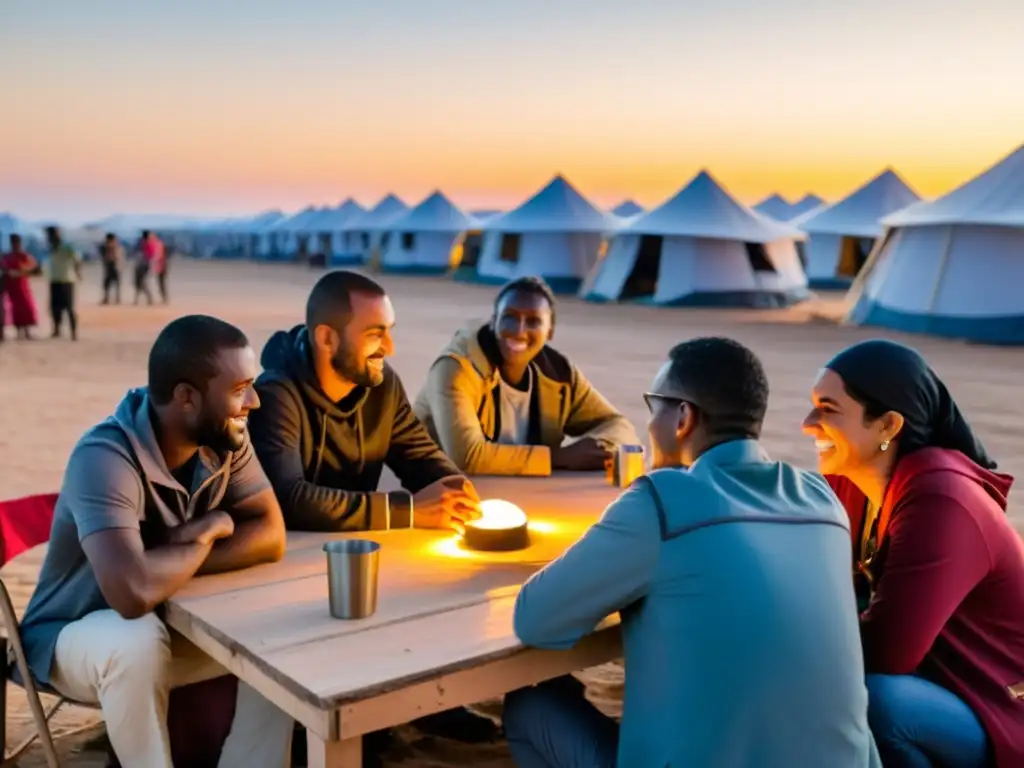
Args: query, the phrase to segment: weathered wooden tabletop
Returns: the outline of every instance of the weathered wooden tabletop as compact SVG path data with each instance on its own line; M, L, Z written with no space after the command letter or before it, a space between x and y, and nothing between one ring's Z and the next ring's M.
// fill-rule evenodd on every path
M569 653L524 650L512 632L512 610L520 585L539 567L556 557L597 519L618 492L598 473L540 478L475 478L482 498L502 498L518 504L530 517L531 546L512 553L467 552L451 532L413 530L343 535L291 533L285 560L276 564L196 579L167 603L167 623L305 725L311 734L311 764L346 765L357 761L361 734L455 706L471 703L558 675L610 660L620 653L614 619ZM324 541L345 536L372 538L382 544L377 609L373 616L352 622L329 617Z

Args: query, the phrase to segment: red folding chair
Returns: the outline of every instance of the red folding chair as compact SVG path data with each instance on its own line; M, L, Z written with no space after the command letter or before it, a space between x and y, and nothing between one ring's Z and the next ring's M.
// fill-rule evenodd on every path
M7 587L0 578L0 612L4 621L5 636L0 638L0 768L14 764L36 739L40 739L49 768L59 768L59 762L49 727L49 721L62 705L70 701L53 690L35 682L30 672L21 639L18 619ZM57 494L45 494L0 503L0 565L5 564L18 555L49 540L51 526ZM13 651L14 659L20 678L17 682L25 690L36 728L34 732L14 748L8 756L6 752L6 682L12 679L12 668L9 651ZM39 695L41 691L57 696L57 702L45 710Z
M12 767L38 737L43 748L48 768L61 768L48 722L65 703L97 710L97 705L69 699L50 687L40 685L31 677L21 640L18 620L8 589L0 577L0 608L6 635L0 637L0 768ZM169 704L168 728L175 765L215 766L233 719L238 680L232 675L226 676L172 689ZM0 567L22 553L49 540L57 494L47 494L0 502ZM6 684L8 680L20 685L26 692L36 730L6 754ZM48 709L44 707L39 695L42 691L57 698L56 703ZM115 756L109 754L109 765L118 765ZM21 680L12 680L12 674L16 667ZM15 666L11 666L8 648L13 652Z

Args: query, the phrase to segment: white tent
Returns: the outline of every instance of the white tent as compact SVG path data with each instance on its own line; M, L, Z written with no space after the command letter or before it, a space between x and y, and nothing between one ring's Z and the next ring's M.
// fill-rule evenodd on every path
M261 231L286 217L280 210L275 209L266 211L246 220L242 221L239 226L239 230L251 234Z
M804 247L804 265L811 288L847 288L864 265L883 229L881 219L921 199L894 170L888 168L836 203L813 210L789 222L810 236Z
M468 211L468 215L469 215L481 223L485 223L503 214L504 211L497 209L476 209Z
M441 191L435 191L407 213L392 222L387 245L382 247L379 266L383 271L437 274L446 272L453 264L453 249L460 245L463 233L480 228L479 222L459 209Z
M175 224L153 227L167 246L181 253L187 253L199 258L236 259L251 257L259 255L261 232L286 217L279 210L268 210L254 216L235 217L205 222Z
M575 292L597 259L602 247L604 235L617 229L620 223L616 217L598 209L588 201L561 175L557 175L552 181L516 209L485 223L482 250L475 275L460 275L469 279L491 283L499 283L522 276L535 275L544 278L556 292Z
M368 211L352 217L342 228L342 238L340 254L336 252L334 262L361 263L372 259L381 247L386 246L388 238L388 228L393 221L408 212L408 206L397 196L389 193Z
M12 234L18 234L24 237L28 234L24 223L12 214L8 213L0 212L0 253L6 252L9 244L9 239Z
M620 218L626 219L631 218L643 213L645 209L634 201L628 198L612 209L611 213Z
M857 301L849 315L850 322L996 344L1024 344L1024 145L967 183L935 201L916 203L883 219L887 231L850 292Z
M310 220L304 226L309 235L310 249L313 253L322 254L327 262L337 265L355 262L354 258L346 258L347 249L345 243L346 236L345 229L352 221L366 213L366 209L350 197L341 202L336 208L325 209L320 215Z
M817 208L824 204L820 197L809 194L797 202L790 202L782 195L775 193L753 206L753 210L776 220L786 222L790 222L797 217Z
M315 206L309 206L292 216L286 216L277 220L259 232L256 251L256 257L261 260L284 261L290 260L300 249L300 234L304 232L304 225L321 214L326 209Z
M211 256L218 258L238 258L255 257L259 252L261 233L286 217L280 210L267 210L255 216L231 220L206 226L197 231L171 233L175 241L190 249L197 256L197 245L212 244Z
M790 217L786 220L790 222L794 219L820 207L825 205L825 201L821 198L813 194L807 194L802 198L791 206Z
M252 237L253 242L252 249L252 257L258 260L272 259L277 240L285 238L285 233L278 232L279 227L290 217L282 212L276 217L253 226Z
M45 237L41 227L36 224L32 224L10 213L0 212L0 254L6 253L10 246L10 236L14 234L22 235L23 241L23 247L38 257L46 252Z
M605 257L598 263L579 294L590 301L639 301L662 305L691 305L773 307L786 306L807 297L806 279L794 244L804 236L796 228L755 212L735 200L708 172L702 171L671 199L622 228L613 239Z
M792 216L792 212L794 204L785 199L782 195L775 193L753 206L753 210L770 217L779 221L788 221Z

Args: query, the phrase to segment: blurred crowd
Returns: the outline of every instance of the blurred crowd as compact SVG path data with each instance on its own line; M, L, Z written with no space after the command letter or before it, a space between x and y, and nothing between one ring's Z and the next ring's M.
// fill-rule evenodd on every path
M61 338L66 320L71 340L78 340L78 316L76 311L77 287L82 281L83 252L65 239L59 227L50 226L45 229L47 252L41 261L26 249L21 235L12 233L8 251L0 257L0 341L6 339L6 326L12 326L17 340L33 340L33 330L39 323L38 311L30 280L34 276L46 275L49 287L49 307L52 324L51 338ZM165 304L169 301L168 284L168 250L153 231L145 230L133 245L126 247L115 233L108 233L98 246L96 255L102 268L101 305L122 304L121 288L124 269L131 268L134 290L133 304L138 305L143 299L148 306L154 303L150 276L154 276L160 300Z

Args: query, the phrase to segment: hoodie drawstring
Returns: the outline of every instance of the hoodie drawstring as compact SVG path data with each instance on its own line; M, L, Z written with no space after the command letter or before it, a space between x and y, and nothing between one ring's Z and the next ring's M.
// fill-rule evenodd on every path
M328 423L328 415L325 411L322 415L321 426L321 432L319 446L317 452L313 475L309 482L316 483L322 465L325 448Z
M362 409L356 412L356 438L359 458L358 465L358 472L361 473L365 471L365 453L364 446Z
M321 421L321 432L311 483L316 483L323 462L326 444L329 415L324 411ZM362 411L358 410L356 414L356 440L358 452L358 472L363 473L366 467Z

